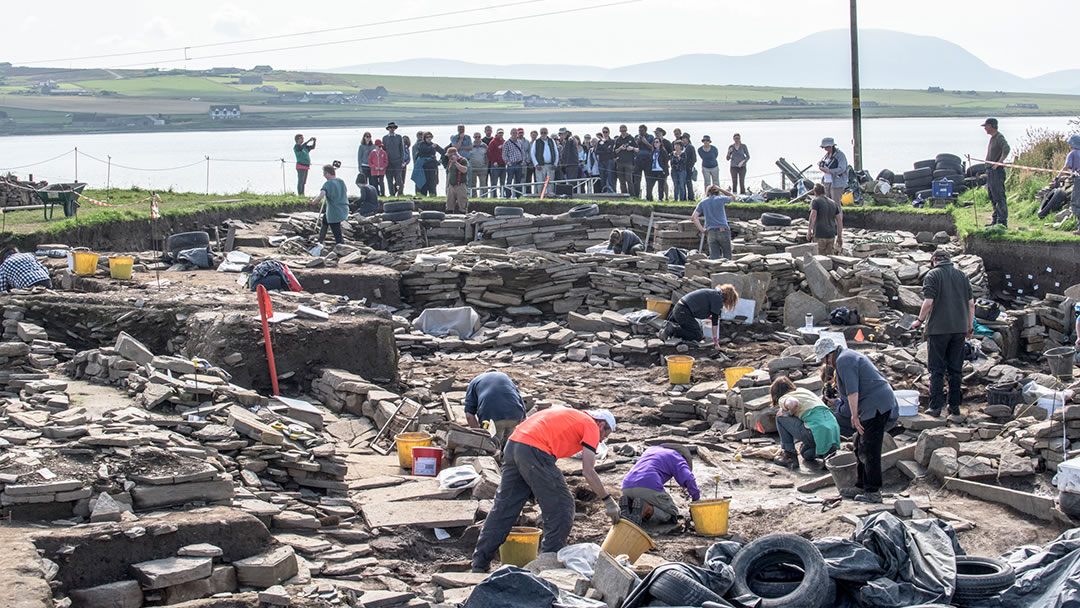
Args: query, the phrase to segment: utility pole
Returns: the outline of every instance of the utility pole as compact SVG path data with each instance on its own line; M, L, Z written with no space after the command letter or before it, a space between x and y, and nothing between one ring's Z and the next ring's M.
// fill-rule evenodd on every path
M860 94L858 46L857 9L857 0L850 0L850 26L851 48L852 96L853 142L853 153L854 167L856 171L861 171L863 167L862 160L861 105Z

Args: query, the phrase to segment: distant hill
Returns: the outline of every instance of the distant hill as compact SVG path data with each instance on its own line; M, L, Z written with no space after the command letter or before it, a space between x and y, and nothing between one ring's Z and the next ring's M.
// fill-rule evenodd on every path
M341 67L329 71L357 74L546 80L657 82L696 84L842 88L850 86L850 43L847 30L828 30L755 54L743 56L695 54L610 69L590 66L527 64L505 66L436 59L417 59ZM975 90L1080 94L1080 70L1068 70L1027 79L993 68L957 44L938 38L885 30L860 30L860 77L863 88L898 89L925 89L934 85L949 90ZM833 69L819 67L823 61L835 65Z

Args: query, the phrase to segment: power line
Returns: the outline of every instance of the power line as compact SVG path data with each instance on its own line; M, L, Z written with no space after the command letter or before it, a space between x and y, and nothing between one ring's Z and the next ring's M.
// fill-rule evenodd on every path
M249 51L245 51L197 57L187 57L180 59L172 59L153 62L159 64L231 57L310 48L384 39L398 37L441 32L487 25L491 25L580 12L602 8L638 3L645 0L623 0L597 5L554 11L539 14L525 15L428 29L424 30L333 41ZM118 69L123 68L145 66L148 62L111 66Z
M26 65L72 61L77 61L178 51L187 51L193 49L207 48L256 42L293 37L321 34L354 29L375 27L441 17L450 16L510 7L548 1L550 0L523 0L494 7L489 6L389 20L384 21L301 32L230 41L139 51L122 52L78 57L59 58L44 60L13 62L22 65Z

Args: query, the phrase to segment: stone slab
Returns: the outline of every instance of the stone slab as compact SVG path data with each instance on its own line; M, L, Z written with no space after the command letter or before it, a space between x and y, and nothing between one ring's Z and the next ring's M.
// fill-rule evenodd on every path
M209 577L212 571L212 560L208 558L178 557L173 557L131 564L130 571L134 579L138 581L145 589L160 589L189 582L195 580Z
M241 585L264 589L282 582L296 575L298 571L298 565L294 549L289 546L281 546L260 554L231 563L236 571L237 582Z
M142 608L144 596L143 591L136 580L125 580L89 588L72 590L69 594L74 606L78 608Z
M474 521L479 505L478 501L417 500L405 505L399 502L368 503L362 507L364 517L370 527L420 526L430 528L442 528L463 527L471 525Z
M1005 505L1018 511L1045 521L1054 521L1053 512L1055 508L1054 499L1029 493L978 482L949 477L945 479L947 489L963 492L981 499Z

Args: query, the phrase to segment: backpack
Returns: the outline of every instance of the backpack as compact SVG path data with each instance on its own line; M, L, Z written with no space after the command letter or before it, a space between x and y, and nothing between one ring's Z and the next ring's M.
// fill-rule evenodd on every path
M830 322L834 325L857 325L860 321L860 316L857 310L855 310L845 307L840 307L830 312Z
M990 299L980 298L975 301L975 309L974 313L976 318L987 321L993 321L997 319L1000 314L1000 305Z

